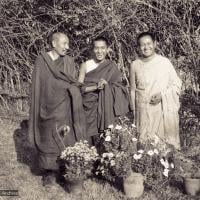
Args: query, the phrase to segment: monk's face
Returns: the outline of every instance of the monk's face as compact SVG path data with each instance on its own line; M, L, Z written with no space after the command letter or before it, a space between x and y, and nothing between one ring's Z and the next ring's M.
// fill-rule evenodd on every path
M154 42L150 36L145 36L141 38L140 38L139 43L139 47L140 53L143 55L141 56L148 58L146 57L150 57L155 54L156 43Z
M98 61L102 61L105 60L106 57L108 52L108 47L105 41L101 41L101 40L99 41L95 41L94 44L93 52L94 52L96 60Z
M69 40L67 36L63 34L64 35L60 35L53 41L53 45L54 49L58 55L62 56L66 55L67 51L69 48Z

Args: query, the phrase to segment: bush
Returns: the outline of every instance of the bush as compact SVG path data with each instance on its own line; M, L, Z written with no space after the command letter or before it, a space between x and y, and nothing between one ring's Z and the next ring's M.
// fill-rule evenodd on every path
M137 57L136 42L136 37L138 33L148 30L155 32L157 36L158 44L158 51L171 59L179 72L184 82L185 87L193 87L197 94L199 81L198 75L199 71L199 59L200 35L198 25L200 18L200 2L193 0L165 0L161 1L157 0L139 0L135 1L131 0L117 0L113 1L105 0L99 0L95 1L87 0L56 0L52 1L48 0L3 0L0 4L0 11L1 27L0 32L2 36L0 43L2 47L0 52L1 60L1 85L3 89L13 90L22 94L22 82L31 83L31 73L34 61L36 57L42 49L48 48L47 38L55 31L62 31L67 33L70 39L71 45L71 54L74 55L79 63L91 56L89 49L92 39L99 35L105 35L111 42L112 53L110 57L116 60L124 75L128 75L128 68L131 61Z

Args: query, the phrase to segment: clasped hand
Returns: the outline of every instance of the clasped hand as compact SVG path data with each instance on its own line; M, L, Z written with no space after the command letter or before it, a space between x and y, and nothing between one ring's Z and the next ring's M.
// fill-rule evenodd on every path
M161 102L162 96L161 98L161 93L159 93L161 92L157 93L153 95L152 96L150 102L150 104L156 105Z
M108 84L106 80L101 78L97 85L97 87L99 90L103 89L106 84Z

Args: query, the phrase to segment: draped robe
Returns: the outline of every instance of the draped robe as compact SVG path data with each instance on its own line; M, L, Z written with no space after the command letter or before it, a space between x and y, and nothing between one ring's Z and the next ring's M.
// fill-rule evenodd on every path
M166 58L160 55L155 54L157 55L149 61L146 61L139 59L133 62L133 68L135 83L135 99L132 101L135 101L135 119L136 125L140 134L140 140L145 141L149 139L156 141L156 142L167 143L171 144L178 149L180 149L179 126L179 117L178 112L180 104L179 101L179 96L181 89L181 81L177 75L175 70L173 66L170 61ZM152 95L160 92L162 99L160 103L156 105L150 104L151 99Z
M121 78L121 74L117 67L115 63L109 60L106 60L96 68L92 70L87 73L84 80L84 84L83 88L89 86L95 85L99 82L102 77L104 79L109 83L105 85L104 90L98 90L91 92L83 92L82 97L83 95L83 104L85 112L86 118L86 130L87 136L92 136L96 135L101 131L107 129L109 125L113 124L114 126L116 117L123 116L129 111L130 107L130 99L126 87L122 85Z
M29 142L34 145L38 151L39 155L39 167L46 169L57 169L58 167L56 160L65 146L72 145L77 141L84 138L85 134L85 118L82 103L82 99L79 86L75 79L75 65L72 58L69 56L61 57L54 61L50 57L47 53L43 52L36 60L32 80L32 90L29 126ZM64 137L61 136L58 130L64 125L68 125L70 128L70 132Z

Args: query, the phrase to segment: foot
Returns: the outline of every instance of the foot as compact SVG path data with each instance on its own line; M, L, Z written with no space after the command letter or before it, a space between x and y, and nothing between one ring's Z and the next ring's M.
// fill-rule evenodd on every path
M56 179L57 173L51 171L47 171L43 176L42 181L43 179L43 186L54 185L56 185Z

